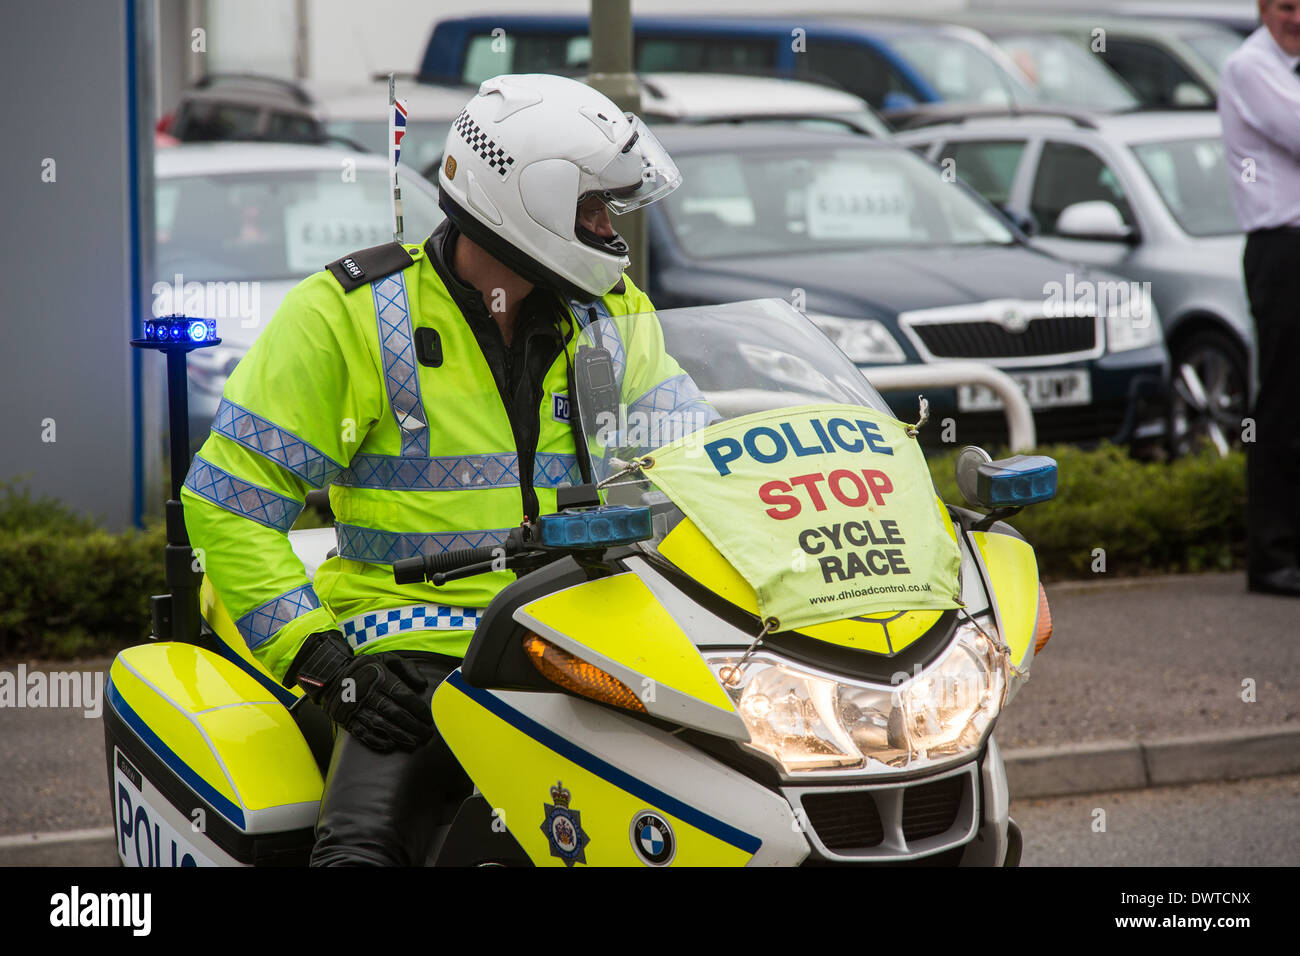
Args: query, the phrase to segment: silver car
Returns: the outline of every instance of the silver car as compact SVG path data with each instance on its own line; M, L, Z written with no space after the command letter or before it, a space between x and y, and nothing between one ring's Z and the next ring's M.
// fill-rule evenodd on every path
M1243 236L1231 205L1229 177L1217 114L1206 111L1109 115L1056 112L1047 115L981 116L900 133L896 139L916 149L979 191L1033 232L1033 244L1064 259L1100 267L1148 288L1162 321L1173 364L1172 430L1176 454L1203 435L1223 451L1240 438L1249 400L1254 336L1242 271Z
M221 345L189 354L190 431L193 442L204 440L228 376L293 286L341 255L392 240L393 227L387 157L329 147L265 143L203 143L158 149L155 162L156 261L152 308L153 315L179 313L216 319ZM442 221L434 187L412 170L400 171L406 241L420 242Z

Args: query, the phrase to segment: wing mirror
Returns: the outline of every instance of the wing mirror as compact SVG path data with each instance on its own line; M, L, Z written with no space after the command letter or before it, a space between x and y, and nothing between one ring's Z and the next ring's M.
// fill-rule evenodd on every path
M1136 233L1131 227L1125 224L1119 211L1114 204L1103 200L1072 203L1060 213L1056 225L1056 233L1062 237L1071 238L1130 242L1136 240Z
M1177 84L1174 88L1172 94L1172 100L1175 108L1205 108L1212 105L1210 95L1200 86L1191 82L1185 81Z
M1019 455L994 461L987 452L977 446L966 446L958 453L955 466L958 487L965 500L971 505L987 509L1018 509L1052 499L1056 495L1058 470L1056 461L1050 457Z

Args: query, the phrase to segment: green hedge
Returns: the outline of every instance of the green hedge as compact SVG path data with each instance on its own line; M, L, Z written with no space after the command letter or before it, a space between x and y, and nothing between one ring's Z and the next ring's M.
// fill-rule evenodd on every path
M33 497L27 489L12 481L0 483L0 659L28 656L54 658L107 654L145 639L151 630L149 596L165 592L163 527L115 534L102 530L95 521L76 514L54 498ZM312 509L305 509L296 527L320 527L323 523Z
M27 490L12 482L0 485L0 657L26 656L63 657L103 653L138 641L149 632L149 596L164 590L162 529L113 535L97 527L96 522L75 514L53 498L33 498Z
M1086 452L1068 445L1041 449L1059 462L1060 470L1058 498L1029 509L1009 521L1034 545L1044 579L1096 578L1093 549L1105 549L1106 573L1113 576L1185 571L1226 570L1241 566L1244 551L1245 459L1239 451L1222 460L1210 451L1169 464L1136 462L1114 446ZM140 641L149 631L149 595L164 591L162 529L111 534L52 499L35 498L12 482L0 484L0 658L20 656L61 657L105 653ZM945 500L960 504L953 469L953 454L931 457L931 471ZM307 508L297 527L320 526L321 521Z
M1058 460L1058 494L1052 501L1030 507L1008 521L1035 547L1044 579L1081 578L1096 579L1094 549L1104 549L1105 573L1116 577L1155 573L1230 570L1244 565L1246 487L1244 454L1238 450L1221 459L1211 448L1168 464L1134 461L1122 449L1108 445L1089 452L1061 444L1036 451ZM961 505L954 474L954 453L930 458L931 471L944 500Z

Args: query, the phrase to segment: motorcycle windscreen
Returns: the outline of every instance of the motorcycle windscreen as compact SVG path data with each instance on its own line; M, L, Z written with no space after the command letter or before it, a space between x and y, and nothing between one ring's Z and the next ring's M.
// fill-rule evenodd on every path
M920 448L859 370L814 324L782 300L755 301L598 319L580 333L575 364L575 405L596 475L609 502L657 505L656 545L686 515L757 593L760 616L777 629L814 625L872 613L958 607L960 553L947 528Z

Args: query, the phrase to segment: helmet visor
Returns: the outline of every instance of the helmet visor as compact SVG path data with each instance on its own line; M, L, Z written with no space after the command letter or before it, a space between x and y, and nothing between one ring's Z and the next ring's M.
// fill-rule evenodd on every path
M622 214L657 201L677 187L681 181L680 171L653 132L639 118L627 113L632 125L632 131L619 153L596 173L595 188L590 191L602 196L614 214Z

